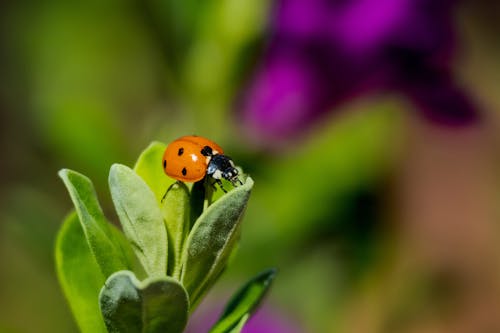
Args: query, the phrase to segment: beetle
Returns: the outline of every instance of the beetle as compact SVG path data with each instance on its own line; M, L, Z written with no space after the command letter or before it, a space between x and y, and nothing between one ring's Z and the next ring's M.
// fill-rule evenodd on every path
M241 181L238 177L239 173L230 157L224 154L223 149L216 143L204 137L193 135L187 135L179 138L171 142L166 148L162 160L164 172L170 177L180 181L189 182L196 182L201 180L207 176L214 180L224 192L228 192L224 189L221 179L225 179L231 182L235 186L242 185Z

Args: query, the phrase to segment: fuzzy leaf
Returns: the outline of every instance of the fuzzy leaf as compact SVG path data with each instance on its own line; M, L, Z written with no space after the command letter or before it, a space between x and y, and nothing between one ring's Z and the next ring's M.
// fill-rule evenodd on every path
M244 185L235 188L208 207L198 219L190 232L183 251L182 262L183 266L181 280L189 295L192 306L191 310L206 290L213 284L225 267L232 250L238 239L241 220L249 198L250 192L253 186L253 180L248 176Z
M110 190L115 207L124 231L146 272L150 276L155 275L162 276L166 274L167 258L167 235L161 212L156 200L155 196L146 183L131 169L123 165L115 164L111 168L109 178Z
M101 291L99 298L99 302L106 326L109 332L132 333L140 332L145 333L181 333L186 325L188 316L188 297L186 292L177 280L167 276L149 278L140 282L131 271L120 271L109 277Z
M117 271L131 268L133 259L131 257L129 250L120 239L121 233L114 231L110 223L108 223L99 204L92 182L88 178L81 174L71 170L62 169L59 174L67 188L76 210L91 252L94 256L104 276L108 276Z
M222 333L239 332L243 326L244 323L258 306L261 301L266 294L276 274L276 269L271 269L261 273L246 283L232 298L229 302L219 320L210 331L209 333Z
M155 195L157 202L160 202L166 191L175 181L175 180L167 176L162 169L162 160L163 154L166 148L166 145L160 142L154 141L141 153L134 167L134 171L143 179Z
M72 311L81 332L86 333L97 333L101 332L105 333L106 329L97 303L99 291L104 283L105 279L89 247L77 215L74 211L65 220L58 234L56 242L55 254L57 275L63 291Z
M178 280L180 277L182 246L189 231L190 224L189 215L190 201L189 194L189 190L185 184L181 182L176 182L169 188L162 203L161 208L167 230L169 249L168 273Z

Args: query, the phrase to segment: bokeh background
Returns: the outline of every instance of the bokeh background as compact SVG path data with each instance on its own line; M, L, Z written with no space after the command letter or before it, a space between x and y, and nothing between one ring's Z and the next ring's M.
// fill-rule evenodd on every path
M319 332L500 332L500 217L497 209L500 162L500 5L495 0L274 0L115 0L37 1L23 0L0 2L0 332L73 332L77 330L56 279L53 254L55 235L71 204L56 171L66 166L92 178L107 216L116 221L107 186L108 167L115 162L131 165L152 139L168 142L180 136L194 133L214 139L257 182L247 211L239 253L202 306L189 332L205 332L209 321L238 285L266 267L277 267L280 272L265 304L244 332L310 333Z

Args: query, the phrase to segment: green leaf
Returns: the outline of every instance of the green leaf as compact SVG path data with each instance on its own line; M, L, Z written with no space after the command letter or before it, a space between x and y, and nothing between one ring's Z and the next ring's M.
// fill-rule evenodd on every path
M162 169L162 160L163 154L166 148L166 145L160 142L154 141L141 153L134 167L134 171L143 179L155 195L157 202L160 202L167 190L175 181L175 180L167 176Z
M249 319L249 315L247 314L243 316L234 328L229 331L229 333L240 333L242 330L244 326L248 320Z
M140 332L145 333L178 333L182 332L187 322L189 305L187 293L177 280L166 276L149 278L140 282L131 271L120 271L109 277L101 291L99 298L100 307L109 332L132 333Z
M97 303L99 291L104 283L105 279L89 247L77 214L73 212L65 220L57 236L55 252L56 268L58 278L80 330L85 333L90 333L107 332Z
M169 250L168 259L168 274L177 279L181 278L180 277L182 246L189 231L190 223L189 217L190 209L190 205L189 190L185 184L181 182L176 182L169 188L162 203L161 208L167 230Z
M91 251L95 258L104 276L108 276L117 271L131 268L133 260L129 250L121 239L122 234L113 230L112 226L106 219L99 204L92 182L85 176L72 170L62 169L59 174L67 188L74 205Z
M244 185L235 188L208 207L198 219L190 232L183 251L181 281L189 293L191 304L191 310L206 290L213 284L225 267L229 257L239 237L240 223L253 186L253 181L249 176Z
M148 275L155 275L162 276L166 274L167 258L167 237L166 230L161 212L153 193L145 182L131 169L123 165L115 164L111 168L109 178L110 190L114 204L125 234L131 243L136 255L139 259Z
M276 274L276 269L270 269L261 273L246 283L232 298L229 302L219 320L210 331L209 333L222 333L239 332L248 318L258 306L269 289L272 282Z

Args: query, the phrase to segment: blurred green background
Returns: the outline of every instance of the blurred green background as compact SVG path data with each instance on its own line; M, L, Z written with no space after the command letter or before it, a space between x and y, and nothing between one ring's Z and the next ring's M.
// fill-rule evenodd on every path
M276 267L280 270L267 304L302 332L500 332L500 262L497 200L500 94L500 18L489 1L464 1L455 17L460 49L454 68L457 76L487 111L483 124L466 128L444 128L417 118L411 105L399 97L368 97L352 101L285 149L271 152L254 144L239 133L244 126L235 115L234 102L257 63L266 38L270 3L264 0L172 1L147 0L67 1L9 1L0 5L0 141L2 156L0 166L0 332L71 332L77 330L56 279L53 260L54 237L71 203L56 172L63 167L80 171L93 180L106 215L116 221L107 186L108 169L114 161L132 166L141 150L154 140L168 142L180 136L195 133L216 140L257 182L247 211L239 253L206 302L222 302L243 281L267 267Z

